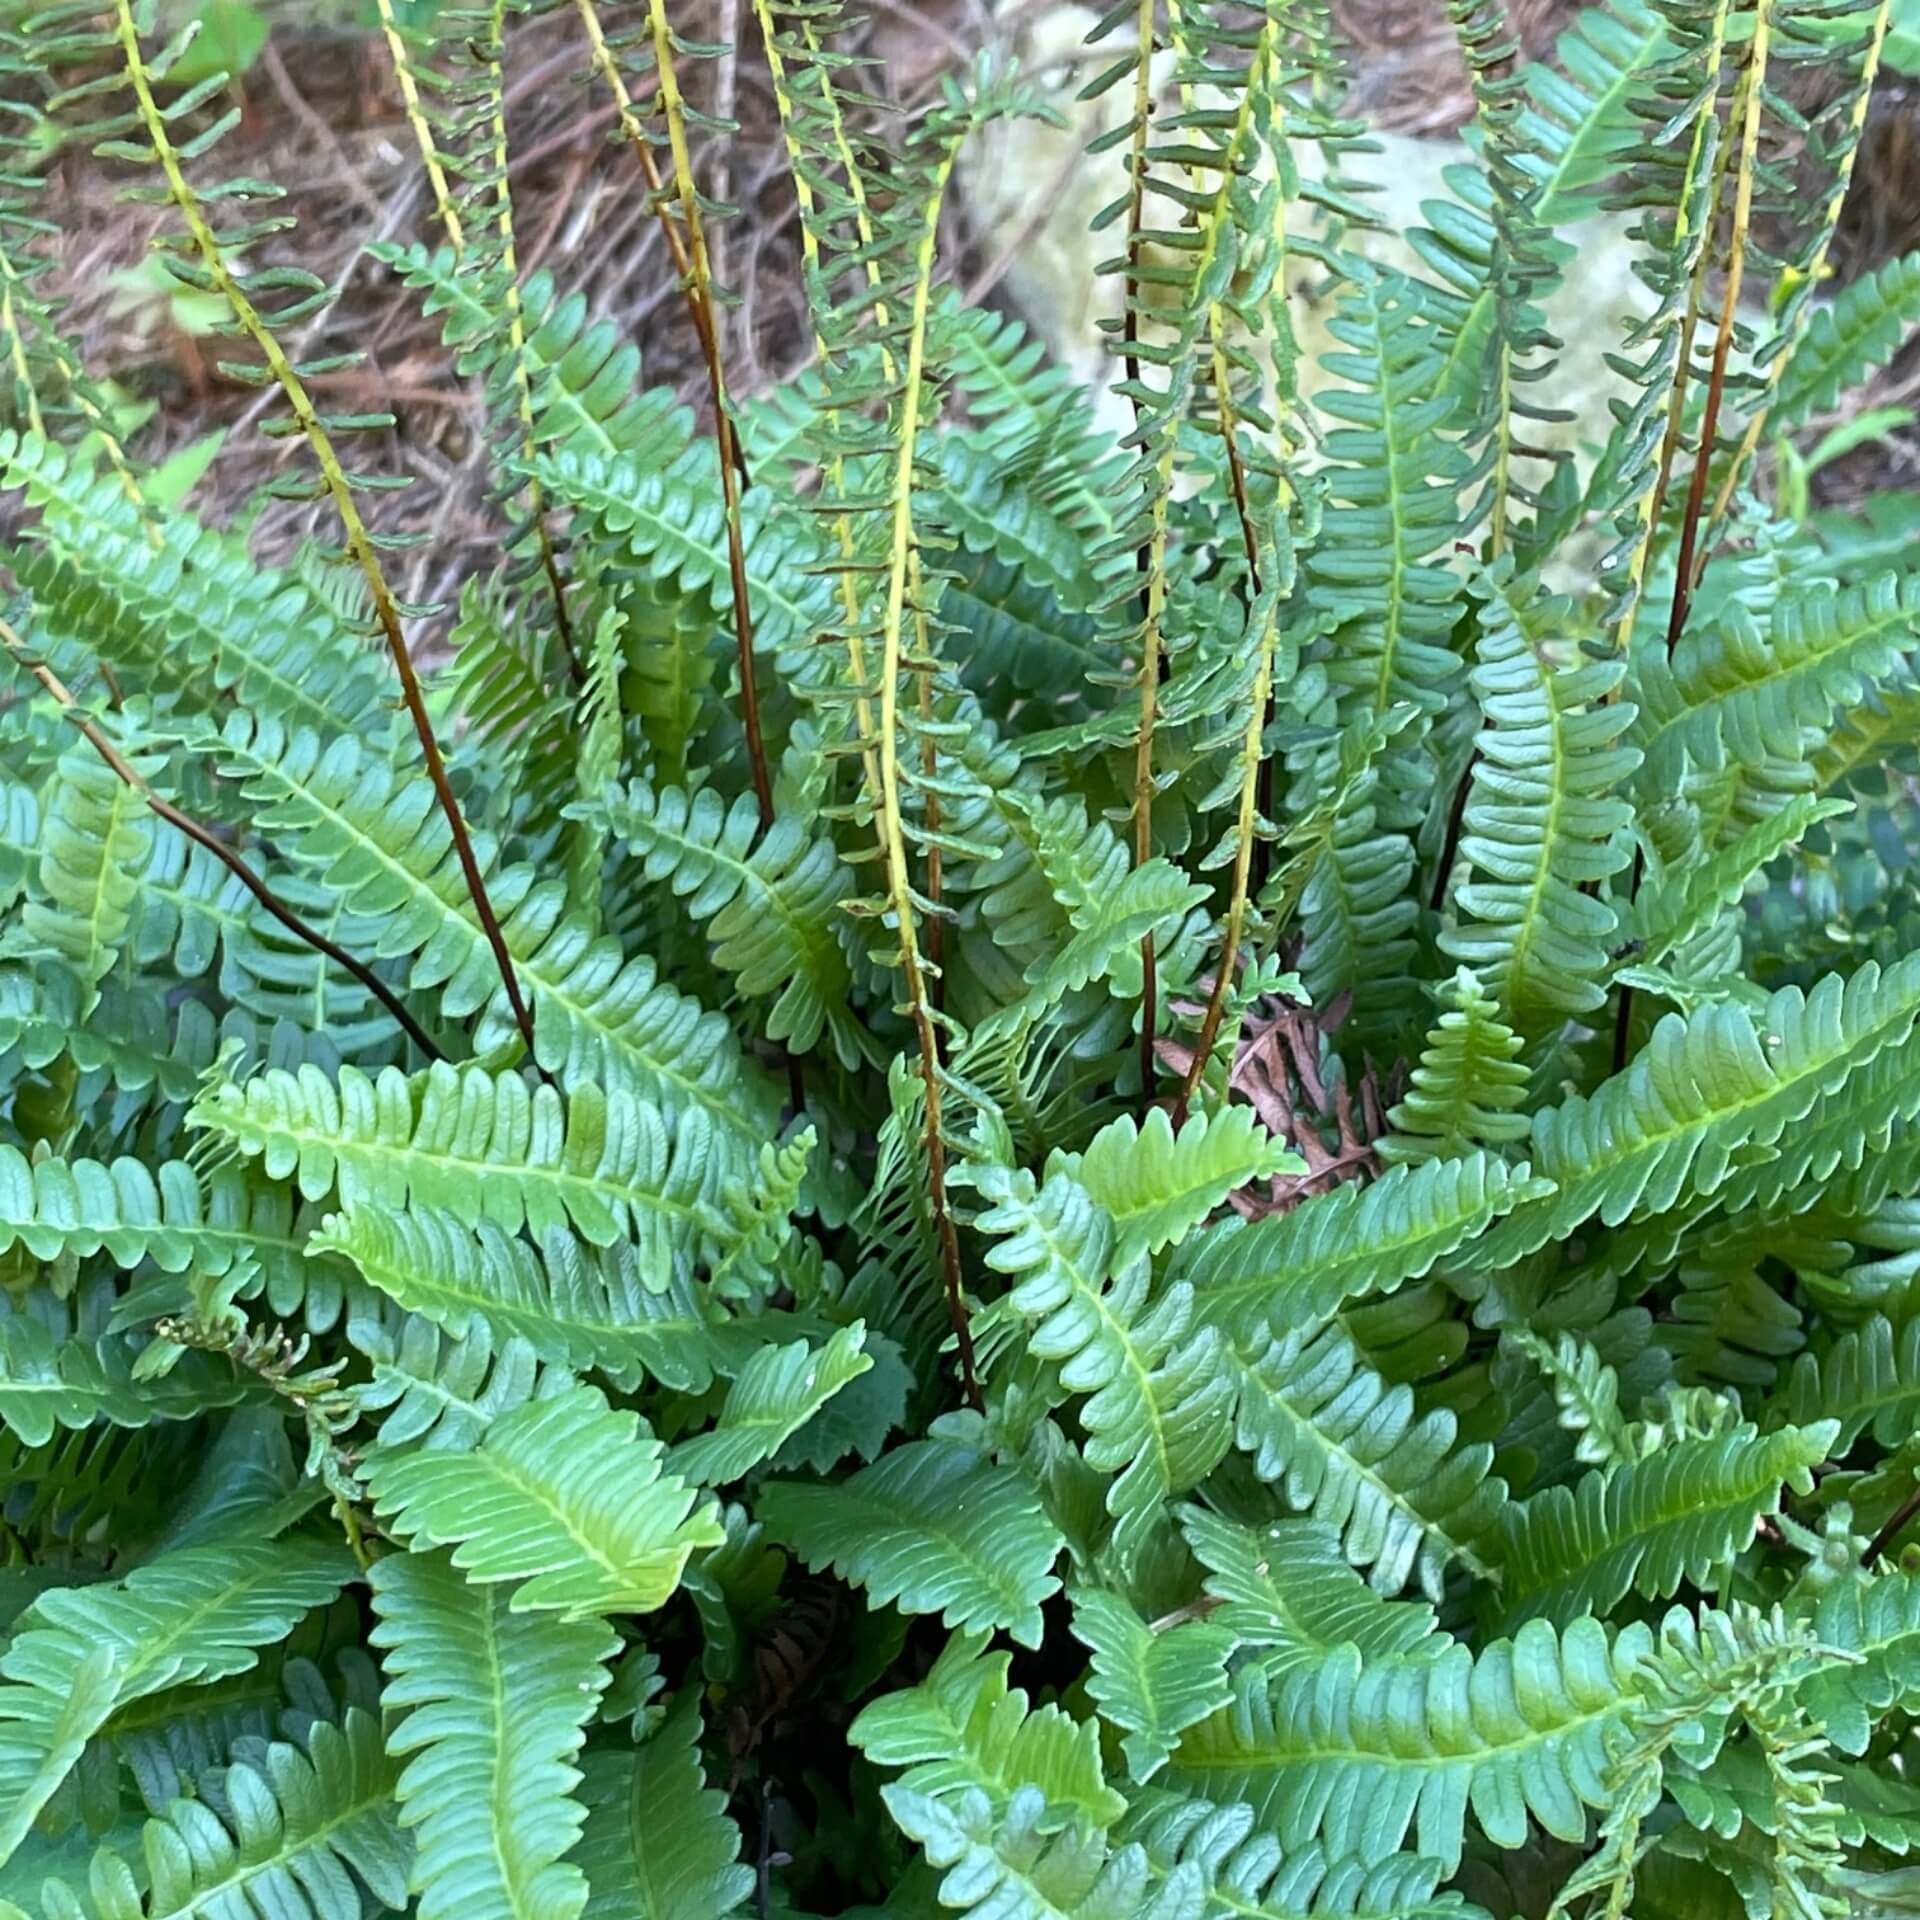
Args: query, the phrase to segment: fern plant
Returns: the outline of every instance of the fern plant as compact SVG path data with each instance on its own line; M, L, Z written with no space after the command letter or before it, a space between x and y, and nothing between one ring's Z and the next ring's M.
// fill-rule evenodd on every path
M502 563L461 586L446 666L415 666L424 622L392 589L382 500L296 340L320 288L255 180L222 172L223 94L135 0L39 11L0 38L13 129L0 255L8 589L0 643L0 1915L719 1920L728 1914L1106 1920L1822 1915L1908 1906L1920 1676L1920 902L1914 894L1920 502L1809 516L1786 447L1892 354L1920 314L1912 259L1830 294L1825 266L1892 12L1887 0L1606 0L1528 68L1496 0L1450 0L1477 107L1472 148L1397 271L1366 243L1371 158L1322 0L1136 0L1100 20L1090 94L1114 93L1117 440L1017 325L952 293L940 252L957 159L990 121L1055 110L1042 84L985 58L902 123L864 93L838 4L756 4L750 30L790 165L816 353L787 390L749 398L734 377L703 155L710 45L673 0L566 9L675 261L705 377L702 418L644 382L634 348L517 250L503 94L525 8L381 10L428 182L421 229L378 250L433 317L488 421ZM54 137L92 140L160 210L172 270L230 315L234 379L268 389L339 534L279 565L164 499L108 418L50 294L30 157ZM1648 300L1613 354L1626 391L1576 460L1535 444L1558 403L1550 310L1571 223L1623 209ZM1305 259L1332 306L1325 381L1304 399L1289 292Z

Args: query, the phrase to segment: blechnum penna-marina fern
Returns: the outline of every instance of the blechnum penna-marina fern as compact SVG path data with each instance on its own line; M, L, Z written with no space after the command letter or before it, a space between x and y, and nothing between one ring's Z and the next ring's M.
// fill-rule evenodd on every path
M961 305L942 274L942 212L968 141L1049 95L987 60L902 121L876 111L833 4L752 9L798 203L815 361L786 393L736 391L699 158L712 47L664 0L564 8L675 260L707 383L702 419L642 381L633 349L516 249L503 91L523 6L383 18L430 186L419 237L381 247L485 398L505 560L459 594L450 664L427 673L352 436L384 423L325 413L302 322L324 298L250 181L222 175L220 81L180 86L143 0L44 9L0 42L11 112L0 257L9 579L0 746L0 1914L527 1920L977 1912L998 1920L1829 1914L1900 1907L1920 1829L1920 1444L1920 916L1911 892L1920 549L1832 513L1803 521L1766 455L1883 362L1920 307L1912 261L1828 296L1826 264L1890 15L1887 0L1608 0L1527 68L1495 0L1449 0L1477 99L1473 150L1395 270L1367 242L1370 152L1320 0L1140 0L1100 20L1084 78L1109 103L1119 440L1011 322ZM169 264L231 315L233 378L266 386L340 537L277 569L155 488L47 296L33 175L60 139L91 141L162 207ZM1646 297L1614 355L1621 397L1552 454L1564 228L1624 208ZM1333 305L1323 382L1305 399L1290 294L1305 261Z

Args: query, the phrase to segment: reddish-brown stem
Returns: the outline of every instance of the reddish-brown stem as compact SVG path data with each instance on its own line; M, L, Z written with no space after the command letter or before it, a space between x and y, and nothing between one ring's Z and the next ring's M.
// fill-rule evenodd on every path
M1870 1568L1904 1529L1920 1512L1920 1484L1914 1489L1872 1538L1862 1555L1862 1565Z
M1259 845L1256 822L1247 818L1243 786L1240 832L1250 843L1239 848L1221 955L1192 1058L1173 1107L1172 1120L1176 1128L1184 1125L1191 1100L1200 1083L1218 1036L1233 975L1251 880L1253 846ZM1257 609L1263 592L1257 535L1250 510L1245 472L1230 412L1225 417L1223 438L1227 454L1232 492L1249 570L1250 609ZM1261 711L1261 730L1250 743L1250 750L1257 755L1270 697L1265 684L1269 671L1264 665L1253 692ZM1263 632L1260 643L1262 661L1269 659L1269 636ZM1216 356L1216 375L1221 372ZM1257 795L1258 772L1254 776Z
M1152 114L1151 63L1154 0L1141 0L1138 18L1133 133L1130 149L1130 194L1124 262L1122 331L1124 376L1132 392L1131 403L1136 434L1142 422L1143 406L1138 392L1142 369L1138 353L1140 292L1139 271L1145 193L1147 128ZM1155 1044L1158 1020L1157 965L1154 940L1150 931L1141 940L1142 980L1140 1054L1142 1114L1151 1109L1155 1092ZM1153 623L1150 549L1145 543L1137 551L1136 568L1141 577L1140 603L1142 644L1152 653L1141 665L1144 712L1157 697L1160 646ZM1136 865L1151 857L1151 762L1144 767L1145 781L1136 780L1135 807Z
M23 638L7 623L0 620L0 639L61 707L116 777L140 796L154 814L218 859L270 914L298 938L346 970L378 999L417 1046L433 1061L443 1057L438 1046L383 980L358 958L313 927L277 897L245 860L212 832L157 794L92 720L49 667L30 656Z
M1724 392L1726 372L1743 278L1770 19L1768 0L1756 7L1746 83L1742 152L1736 178L1725 282L1695 459L1682 520L1673 595L1665 639L1666 653L1671 657L1685 628L1696 583L1695 553ZM1614 1039L1614 1071L1624 1071L1630 1035L1633 988L1621 985ZM1643 863L1637 848L1628 898L1636 896ZM1684 377L1688 343L1683 341L1679 377Z

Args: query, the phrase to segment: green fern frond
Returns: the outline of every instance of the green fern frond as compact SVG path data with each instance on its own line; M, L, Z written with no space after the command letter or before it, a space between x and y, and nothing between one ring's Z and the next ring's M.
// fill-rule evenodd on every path
M1675 792L1685 756L1697 767L1758 766L1770 757L1799 761L1805 729L1826 729L1836 712L1859 705L1868 688L1908 658L1920 605L1920 578L1886 574L1860 587L1813 589L1780 605L1765 633L1738 605L1730 606L1717 629L1688 635L1668 662L1657 644L1636 651L1630 687L1639 712L1628 738L1643 753L1642 787L1653 795Z
M1517 1060L1524 1042L1505 1022L1475 972L1461 966L1451 983L1435 995L1445 1010L1429 1032L1404 1100L1386 1116L1395 1132L1381 1143L1381 1154L1391 1163L1419 1163L1437 1158L1456 1159L1483 1145L1496 1150L1525 1140L1530 1124L1516 1109L1524 1101L1529 1074Z
M1481 633L1472 684L1484 721L1464 811L1460 852L1472 875L1456 891L1463 918L1439 937L1448 956L1474 967L1484 986L1522 1037L1535 1037L1603 1004L1607 955L1617 918L1600 890L1629 859L1624 837L1631 811L1618 790L1637 765L1637 753L1619 743L1634 710L1611 699L1623 672L1619 663L1557 659L1566 645L1570 605L1498 571L1479 583Z
M662 1449L631 1412L611 1410L597 1389L579 1387L517 1409L496 1420L472 1452L429 1451L374 1455L365 1474L377 1511L398 1536L430 1546L453 1545L452 1564L480 1584L515 1580L514 1608L557 1611L568 1622L613 1611L653 1612L673 1594L690 1552L724 1538L713 1513L680 1479L662 1472Z
M1256 1663L1271 1674L1291 1665L1314 1662L1346 1643L1357 1646L1366 1658L1443 1649L1433 1608L1419 1601L1382 1599L1349 1567L1337 1528L1317 1520L1289 1518L1256 1530L1191 1505L1178 1509L1177 1519L1190 1550L1207 1573L1203 1591L1213 1603L1205 1617L1235 1634L1241 1645L1256 1650Z
M149 812L142 797L113 771L87 743L77 743L60 757L54 785L45 802L37 886L28 892L11 945L17 950L52 955L72 969L83 985L82 1018L97 1003L99 983L113 967L130 924L137 890L136 875L150 847Z
M1796 1150L1806 1147L1802 1127L1821 1101L1908 1037L1920 1001L1920 965L1903 963L1883 974L1870 962L1849 978L1826 975L1808 995L1790 987L1772 996L1757 1019L1731 1004L1703 1007L1689 1019L1664 1018L1633 1065L1594 1093L1536 1114L1530 1148L1538 1175L1556 1182L1552 1196L1524 1203L1482 1242L1481 1258L1500 1263L1513 1262L1594 1216L1609 1224L1666 1211L1685 1195L1712 1195L1730 1178L1740 1148L1771 1146L1792 1128Z
M1416 1577L1434 1600L1440 1598L1442 1574L1454 1560L1485 1580L1499 1577L1487 1538L1506 1500L1505 1482L1491 1477L1492 1447L1457 1444L1457 1421L1443 1409L1416 1416L1414 1394L1404 1385L1390 1386L1365 1366L1347 1333L1336 1327L1318 1335L1275 1334L1243 1364L1235 1438L1262 1481L1278 1482L1288 1503L1338 1528L1349 1563L1368 1572L1374 1591L1391 1597Z
M1402 1920L1482 1920L1483 1912L1457 1892L1439 1890L1446 1871L1440 1862L1411 1855L1333 1857L1318 1843L1282 1854L1257 1828L1253 1810L1243 1805L1216 1807L1206 1801L1173 1796L1144 1796L1120 1830L1123 1838L1141 1844L1154 1877L1168 1883L1183 1865L1197 1868L1205 1883L1204 1920Z
M82 1159L28 1158L11 1146L0 1145L0 1252L19 1244L40 1260L105 1252L117 1265L130 1270L146 1259L168 1273L196 1266L217 1277L238 1259L267 1253L275 1270L286 1271L286 1255L298 1250L269 1203L262 1207L244 1181L215 1176L205 1184L187 1161L164 1161L156 1169L128 1155L107 1163Z
M1063 1541L1021 1479L953 1442L935 1439L896 1447L850 1478L829 1486L779 1480L763 1488L757 1510L772 1536L793 1548L812 1569L831 1565L842 1578L868 1591L877 1606L892 1603L908 1613L939 1613L946 1626L965 1629L1002 1628L1025 1646L1040 1644L1041 1605L1060 1585L1050 1571Z
M1105 1722L1122 1730L1121 1746L1133 1781L1146 1782L1164 1765L1181 1731L1225 1705L1231 1694L1227 1665L1236 1637L1222 1626L1201 1619L1151 1627L1122 1596L1094 1587L1073 1591L1073 1634L1088 1647L1091 1660L1086 1686Z
M1843 393L1889 360L1906 341L1920 315L1920 254L1908 254L1887 262L1849 282L1827 306L1813 308L1804 333L1779 373L1771 418L1777 427L1790 430L1813 414L1834 407Z
M726 1812L725 1796L706 1786L699 1745L701 1725L696 1696L689 1691L656 1734L634 1753L595 1748L587 1753L581 1797L587 1805L587 1824L573 1859L590 1883L584 1920L675 1920L693 1914L731 1920L752 1892L753 1871L739 1861L740 1836Z
M1116 1522L1116 1547L1123 1557L1133 1554L1166 1498L1190 1490L1219 1459L1227 1444L1224 1415L1234 1388L1217 1330L1197 1325L1192 1287L1177 1284L1149 1303L1150 1274L1143 1257L1122 1266L1115 1259L1120 1235L1112 1219L1072 1174L1055 1170L1039 1185L1030 1173L988 1161L974 1163L970 1179L990 1209L979 1216L977 1227L998 1240L987 1256L990 1267L1014 1277L1006 1308L1033 1324L1024 1344L1033 1355L1059 1364L1062 1387L1087 1397L1080 1410L1088 1465L1113 1478L1106 1500Z
M650 1272L640 1251L624 1246L602 1251L585 1247L563 1228L548 1230L538 1251L484 1219L474 1229L441 1212L420 1210L392 1215L369 1211L329 1217L309 1242L310 1249L342 1253L368 1282L402 1307L461 1337L477 1314L498 1341L522 1340L549 1365L600 1371L623 1388L649 1376L683 1389L704 1386L710 1378L716 1319L687 1273Z
M1199 1317L1241 1343L1260 1339L1276 1315L1292 1326L1319 1324L1350 1301L1388 1292L1419 1278L1510 1210L1548 1198L1551 1184L1482 1150L1457 1158L1392 1169L1371 1185L1343 1184L1308 1207L1249 1223L1224 1221L1175 1252L1169 1276L1193 1286Z
M137 1348L122 1336L59 1339L40 1321L14 1315L0 1319L0 1422L29 1446L43 1446L59 1428L83 1430L97 1422L139 1428L157 1420L183 1420L240 1402L248 1394L246 1381L214 1356L191 1354L158 1381L136 1373Z
M1809 1492L1812 1468L1828 1457L1839 1426L1831 1420L1803 1428L1785 1428L1763 1436L1749 1425L1714 1439L1681 1439L1649 1458L1591 1470L1572 1488L1554 1487L1504 1508L1488 1555L1499 1567L1499 1610L1509 1624L1541 1616L1563 1625L1584 1613L1604 1614L1630 1589L1651 1600L1671 1597L1683 1579L1703 1587L1750 1542L1761 1519L1777 1511L1784 1491Z
M767 1345L751 1356L731 1383L713 1429L681 1443L670 1456L673 1471L694 1485L718 1486L737 1481L775 1454L840 1392L872 1367L872 1358L863 1351L865 1327L859 1323L837 1330L817 1349L804 1339L781 1346Z
M1127 1800L1104 1780L1096 1725L1076 1720L1055 1704L1029 1708L1026 1692L1008 1685L1009 1654L989 1652L981 1634L960 1633L951 1638L924 1679L913 1687L884 1695L867 1705L850 1731L850 1740L877 1766L902 1769L899 1786L944 1803L978 1790L1001 1813L1022 1789L1038 1790L1049 1810L1043 1823L1050 1831L1080 1818L1097 1828L1109 1828L1125 1809Z
M1165 1108L1154 1108L1142 1126L1126 1115L1101 1130L1082 1152L1060 1156L1048 1169L1076 1180L1113 1223L1118 1239L1110 1260L1115 1268L1125 1267L1142 1254L1154 1255L1184 1238L1234 1192L1250 1182L1277 1174L1305 1172L1305 1164L1267 1133L1250 1107L1230 1106L1210 1115L1196 1114L1176 1130Z
M457 877L458 865L443 821L424 812L417 783L399 780L346 737L324 746L310 733L289 734L275 722L238 717L191 739L243 786L260 829L279 832L351 907L387 914L383 953L412 956L411 987L436 992L449 1018L486 1010L482 1048L506 1040L514 1023L491 1004L497 987L487 937ZM686 1105L705 1111L737 1155L756 1150L767 1129L772 1092L746 1070L726 1024L659 980L655 966L563 917L564 886L525 865L503 867L483 836L480 855L509 948L540 1003L536 1040L542 1065L568 1082L582 1077L625 1086L677 1113Z
M1836 1458L1846 1453L1866 1431L1883 1445L1897 1445L1913 1428L1913 1414L1920 1395L1920 1319L1904 1318L1897 1323L1877 1313L1859 1327L1840 1336L1824 1354L1803 1353L1797 1357L1779 1395L1779 1410L1798 1427L1824 1419L1838 1420Z
M353 1574L353 1562L343 1547L291 1536L278 1541L229 1539L161 1555L115 1583L57 1589L41 1595L17 1622L0 1665L0 1777L0 1864L10 1857L79 1760L88 1740L107 1726L116 1708L165 1688L205 1684L249 1669L259 1648L281 1641L303 1615L332 1601Z
M1869 1580L1855 1576L1852 1569L1822 1594L1810 1620L1816 1641L1842 1656L1823 1661L1797 1688L1799 1702L1844 1754L1866 1754L1875 1729L1891 1708L1910 1713L1920 1690L1920 1576L1904 1571Z
M385 1557L370 1575L377 1621L369 1640L383 1651L385 1709L403 1715L387 1740L390 1753L407 1760L393 1788L401 1820L417 1841L409 1884L424 1920L455 1912L502 1920L569 1920L585 1906L589 1886L579 1867L563 1859L580 1835L586 1815L570 1792L580 1779L575 1760L607 1679L606 1664L619 1643L604 1621L523 1611L500 1586L469 1585L445 1556L410 1553Z
M447 1335L429 1319L394 1307L379 1316L362 1309L348 1321L349 1340L370 1362L372 1377L349 1391L360 1416L382 1415L374 1431L378 1445L392 1452L411 1445L470 1446L499 1415L538 1396L542 1367L530 1343L512 1337L496 1345L486 1320L476 1314L461 1334ZM711 1376L674 1378L673 1385L698 1390Z
M944 1873L938 1888L941 1905L986 1920L997 1914L1031 1916L1033 1920L1169 1920L1192 1909L1192 1898L1200 1889L1199 1875L1180 1870L1170 1897L1153 1897L1148 1890L1144 1854L1129 1848L1110 1858L1100 1835L1091 1831L1049 1832L1044 1799L1035 1788L1021 1789L997 1821L986 1796L974 1790L949 1803L895 1785L882 1789L887 1809L903 1832L921 1846L930 1865Z
M337 1200L348 1214L369 1208L397 1215L410 1204L475 1226L487 1219L511 1233L568 1226L597 1247L631 1239L668 1249L681 1234L725 1236L718 1181L725 1160L696 1108L674 1121L622 1088L606 1094L590 1080L578 1080L564 1096L548 1083L531 1085L520 1073L439 1063L413 1078L390 1066L375 1079L348 1065L331 1078L310 1064L292 1073L277 1068L209 1088L193 1110L192 1123L258 1161L271 1179L292 1178L307 1201Z
M608 794L604 804L580 803L572 810L578 818L590 813L633 852L641 879L669 889L685 915L707 924L716 964L736 978L741 993L774 999L766 1017L768 1034L804 1054L830 1029L841 1064L855 1068L868 1052L850 1001L852 976L842 938L838 911L854 890L831 839L810 837L796 816L788 816L763 835L753 797L743 794L728 807L711 787L694 794L638 783Z
M223 697L233 697L324 735L370 730L383 701L376 663L360 638L288 572L259 566L240 539L202 526L187 513L134 509L113 477L89 474L65 451L34 438L0 434L0 485L22 489L40 517L11 558L16 577L33 595L38 616L53 632L72 635L114 669L126 691L177 697L201 711L217 711Z
M301 1743L275 1739L247 1759L236 1759L222 1771L219 1801L178 1798L161 1818L148 1821L141 1835L142 1873L138 1874L108 1846L96 1854L86 1879L87 1902L55 1876L42 1882L47 1911L93 1912L102 1920L165 1920L214 1911L256 1911L267 1902L288 1920L351 1920L362 1911L361 1885L386 1910L406 1903L408 1847L392 1816L395 1766L384 1749L378 1719L351 1707L339 1725L315 1719Z

